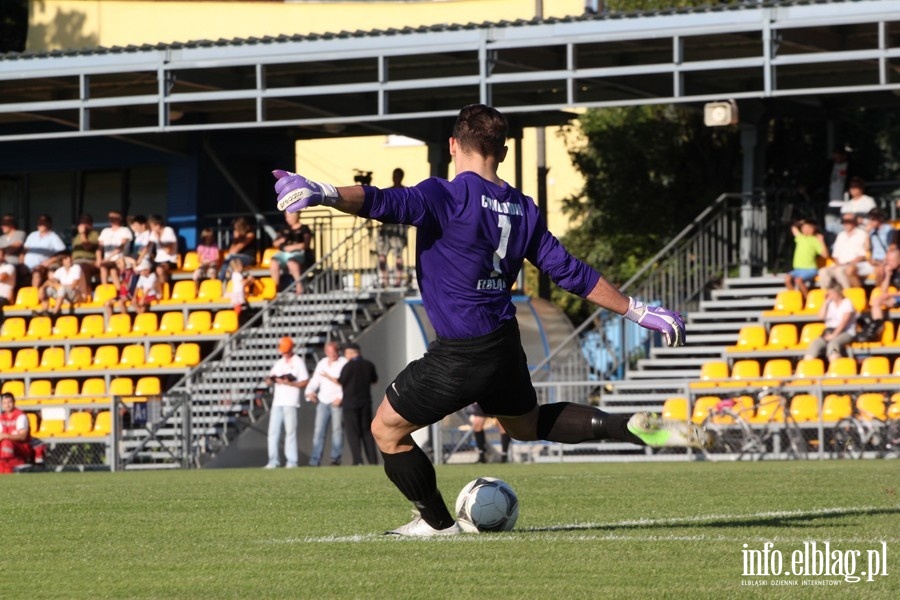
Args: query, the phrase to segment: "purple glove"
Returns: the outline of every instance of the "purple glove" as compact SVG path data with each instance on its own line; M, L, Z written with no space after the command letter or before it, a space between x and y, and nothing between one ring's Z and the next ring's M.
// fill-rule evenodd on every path
M667 345L672 347L685 345L685 324L680 314L661 307L647 306L633 298L629 298L629 306L624 316L627 319L636 323L645 328L662 333L665 337Z
M308 207L320 205L334 206L339 198L339 194L333 185L311 181L300 175L282 170L273 170L273 174L278 180L274 187L278 197L277 207L279 211L296 212Z

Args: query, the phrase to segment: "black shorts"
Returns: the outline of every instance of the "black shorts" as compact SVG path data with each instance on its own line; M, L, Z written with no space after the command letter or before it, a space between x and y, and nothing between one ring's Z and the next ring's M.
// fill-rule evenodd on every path
M475 338L461 339L438 339L430 344L424 356L410 363L387 388L386 394L391 405L398 414L411 423L424 426L440 421L444 417L477 402L485 414L504 416L521 416L533 409L537 402L519 332L517 321L512 318L492 333Z

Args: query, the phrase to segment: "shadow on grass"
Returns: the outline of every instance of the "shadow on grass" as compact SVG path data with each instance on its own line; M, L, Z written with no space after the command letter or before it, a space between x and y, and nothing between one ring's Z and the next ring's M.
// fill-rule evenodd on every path
M679 517L627 520L605 523L588 523L516 529L517 531L532 532L585 531L603 531L629 529L640 529L682 527L689 528L712 527L718 528L727 527L749 527L753 526L766 527L818 527L810 521L815 520L857 516L900 515L900 506L896 507L859 507L833 508L787 511L775 511L746 514L722 515L704 515L689 517Z

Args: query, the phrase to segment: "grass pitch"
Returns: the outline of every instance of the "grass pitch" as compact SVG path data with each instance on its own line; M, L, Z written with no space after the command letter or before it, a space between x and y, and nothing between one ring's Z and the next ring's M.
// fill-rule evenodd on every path
M380 536L383 531L409 521L408 505L389 483L380 467L352 467L266 471L261 469L16 475L0 478L0 505L3 509L0 549L0 598L523 598L567 599L572 598L900 598L900 461L830 461L822 462L455 465L438 468L438 481L449 504L463 485L480 474L508 480L520 497L521 516L514 532L416 540ZM865 570L867 550L886 548L887 575L851 584L835 576L744 576L744 547L759 551L770 541L790 569L792 553L815 541L820 549L826 541L843 557L860 550L856 573Z

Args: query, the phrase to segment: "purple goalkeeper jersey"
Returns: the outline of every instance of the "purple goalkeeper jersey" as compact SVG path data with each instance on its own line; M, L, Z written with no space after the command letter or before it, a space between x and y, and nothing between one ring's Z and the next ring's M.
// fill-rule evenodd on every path
M358 215L387 223L402 223L417 226L416 271L425 309L437 334L443 338L469 338L488 334L516 315L510 290L526 258L552 279L559 286L577 295L586 296L596 284L600 276L594 269L571 255L549 231L533 200L507 184L497 185L472 172L462 172L451 181L432 177L412 187L382 189L366 186L364 204Z

